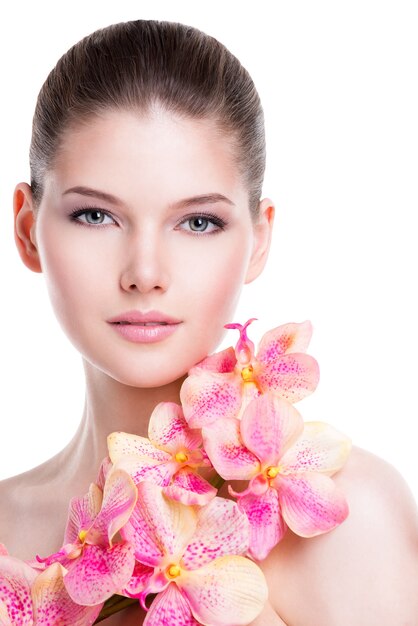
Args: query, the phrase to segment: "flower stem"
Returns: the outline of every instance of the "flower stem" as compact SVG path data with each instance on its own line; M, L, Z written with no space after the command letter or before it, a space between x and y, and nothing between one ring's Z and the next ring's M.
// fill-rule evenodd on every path
M104 620L115 613L116 613L133 604L138 603L138 600L134 598L130 598L116 594L107 599L99 615L93 624L96 624Z

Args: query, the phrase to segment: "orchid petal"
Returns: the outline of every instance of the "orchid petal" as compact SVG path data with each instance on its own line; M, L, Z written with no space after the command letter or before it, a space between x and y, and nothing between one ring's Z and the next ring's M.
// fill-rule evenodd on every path
M194 570L221 556L243 554L247 551L249 543L249 524L245 513L241 512L235 502L225 498L216 497L207 505L199 510L196 530L183 555L181 563L187 570Z
M324 473L330 476L340 469L345 463L349 455L351 448L351 441L344 435L325 422L306 422L302 433L298 439L280 460L281 470L283 474L293 474L303 472L312 471Z
M278 490L279 500L284 520L294 533L303 537L312 537L331 530L337 526L345 520L349 512L347 503L343 495L330 477L317 473L307 473L290 476L278 475L273 481L274 487Z
M204 441L204 448L219 475L226 480L248 480L260 470L260 464L258 459L243 443L240 433L240 423L237 419L231 418L221 418L210 426L202 429L202 433Z
M260 341L256 357L257 361L265 365L276 361L279 356L286 353L292 353L299 352L304 353L307 349L312 336L313 327L310 321L308 320L301 323L287 323L279 326L265 333Z
M137 497L137 488L128 473L118 469L111 472L105 484L103 495L102 507L93 524L87 534L85 539L87 543L102 544L112 546L112 540L114 536L128 520L136 503Z
M0 556L8 556L9 554L7 549L5 545L1 543L0 544Z
M173 555L182 554L190 539L195 529L197 521L197 515L194 509L176 501L164 497L161 487L147 481L138 484L138 501L127 524L121 530L121 535L126 539L134 544L136 558L143 563L150 566L158 566L166 554Z
M143 591L146 587L149 580L154 572L154 568L143 564L136 560L132 575L130 579L127 584L121 592L121 594L130 597L139 597Z
M179 393L185 418L191 428L199 428L209 425L221 417L235 417L241 408L241 380L233 373L227 373L219 374L201 370L197 373L188 376L183 383Z
M122 457L115 463L114 468L124 470L129 474L136 485L143 481L149 481L159 485L165 486L170 483L173 475L178 470L178 463L173 460L172 456L165 452L161 451L161 454L166 455L166 460L159 462L152 460L149 462L134 456L130 456Z
M109 456L106 456L102 461L99 470L97 478L96 483L103 492L106 479L112 469L113 465L111 461Z
M266 393L253 400L246 409L241 420L241 435L245 446L255 454L264 466L276 465L283 454L299 436L303 431L303 419L299 412L290 403L273 393Z
M75 543L78 539L80 530L87 530L91 526L101 507L103 495L101 490L95 483L91 483L89 489L88 493L81 497L73 497L70 502L69 513L64 538L64 544L70 544Z
M0 599L0 626L13 626L13 623L10 618L8 609L6 604ZM30 625L34 624L31 620Z
M236 364L235 350L231 347L230 347L217 353L210 355L202 360L190 369L188 373L190 375L198 374L201 369L219 373L233 372Z
M155 447L147 438L132 434L121 432L113 432L108 436L107 441L109 456L112 462L115 463L124 457L137 457L142 462L147 465L152 465L166 460L170 457L167 453Z
M2 611L3 615L2 617L7 625L7 622L3 616L6 614L12 624L19 624L19 626L32 626L33 622L33 617L32 602L30 588L38 573L23 561L11 556L2 556L0 558L0 597L3 603Z
M191 571L184 570L177 580L177 584L189 603L193 614L197 621L205 626L243 626L249 624L261 613L268 596L268 588L263 574L260 568L249 559L241 556L223 556L211 562L199 569Z
M245 512L250 523L250 545L248 554L257 560L261 560L265 559L273 547L281 540L284 535L286 530L286 526L280 513L277 490L273 488L269 488L265 493L260 495L248 494L239 498L238 503L239 508Z
M279 356L276 360L264 365L260 370L257 379L263 393L270 391L275 391L282 397L292 403L299 401L312 393L316 388L319 381L319 367L317 362L312 356L302 353L292 353Z
M177 500L187 505L198 505L202 506L206 504L215 497L218 490L202 477L188 467L184 467L177 472L174 476L171 484L163 489L163 493L170 498Z
M199 622L195 620L192 614L189 603L177 587L175 583L170 583L164 591L156 596L144 621L144 626L160 626L164 625L187 626L199 626Z
M172 454L176 452L179 448L184 448L190 450L197 448L201 445L202 441L200 431L190 429L183 415L182 407L174 402L161 402L155 408L151 415L149 423L148 432L150 441L156 446Z
M79 604L90 606L96 605L103 602L120 589L126 586L132 574L135 565L134 546L124 541L106 549L100 546L85 544L82 557L73 561L68 567L68 572L64 578L64 584L72 600Z
M59 624L70 624L73 626L91 626L95 621L101 610L103 603L90 607L80 605L73 602L69 596L64 584L63 577L66 571L60 564L55 563L37 577L32 587L32 595L34 607L34 619L36 626L47 626Z

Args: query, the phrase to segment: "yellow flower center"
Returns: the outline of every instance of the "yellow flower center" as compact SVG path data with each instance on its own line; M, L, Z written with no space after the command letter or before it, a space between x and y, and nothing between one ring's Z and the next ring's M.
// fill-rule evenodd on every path
M244 382L251 382L254 380L253 375L254 370L252 365L249 365L241 369L241 376Z
M79 535L78 533L78 537L82 543L85 539L88 531L86 530L80 530Z
M166 573L167 577L173 579L179 576L181 572L181 570L180 566L176 564L172 564L167 568Z
M177 452L175 455L175 460L179 463L184 463L188 461L188 457L186 453L184 452Z
M266 469L266 473L267 477L272 479L276 477L279 473L280 471L280 467L276 466L271 466Z

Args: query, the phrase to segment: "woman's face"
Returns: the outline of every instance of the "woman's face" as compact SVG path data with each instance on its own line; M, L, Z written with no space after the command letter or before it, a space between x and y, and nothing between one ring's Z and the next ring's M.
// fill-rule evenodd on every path
M180 118L160 111L144 118L129 112L109 112L66 134L56 163L45 179L45 190L36 220L35 236L41 269L45 275L52 304L59 321L71 341L87 361L118 381L132 386L153 387L166 384L186 374L190 367L215 350L225 332L223 325L234 320L234 312L242 286L261 271L260 259L255 269L256 248L268 247L266 223L258 234L248 208L248 194L234 166L229 141L217 133L211 122ZM147 343L140 337L161 331L111 323L110 319L134 311L145 313L153 310L177 320L172 333ZM130 338L121 333L130 332Z

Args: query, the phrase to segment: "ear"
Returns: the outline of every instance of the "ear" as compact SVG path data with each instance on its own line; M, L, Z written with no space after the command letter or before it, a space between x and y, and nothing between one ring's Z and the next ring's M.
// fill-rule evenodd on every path
M254 224L254 244L244 284L250 283L259 276L263 269L267 260L270 247L275 212L275 208L273 202L269 198L265 198L259 202L259 216L257 220Z
M20 256L25 265L34 272L42 272L41 264L36 241L36 214L34 208L32 193L31 187L26 183L19 183L15 189L13 199L14 221L14 235L17 248Z

